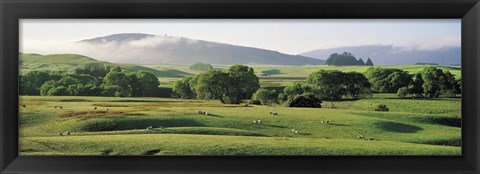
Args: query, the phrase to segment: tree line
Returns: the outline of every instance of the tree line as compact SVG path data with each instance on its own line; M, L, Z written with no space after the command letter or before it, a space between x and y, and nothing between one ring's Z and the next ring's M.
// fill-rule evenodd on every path
M326 59L326 63L327 65L344 66L359 66L357 65L364 66L372 66L374 65L371 59L369 57L366 62L361 58L357 59L352 53L346 52L344 52L340 54L336 53L331 54L327 60Z
M20 95L63 96L108 96L125 97L136 96L140 97L145 96L154 96L158 91L160 82L154 74L142 70L135 73L124 73L120 67L98 65L94 64L76 68L72 73L64 73L41 71L32 71L20 76Z

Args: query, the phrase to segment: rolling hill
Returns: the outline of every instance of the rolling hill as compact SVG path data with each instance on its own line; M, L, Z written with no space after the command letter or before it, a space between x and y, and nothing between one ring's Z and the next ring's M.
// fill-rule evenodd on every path
M365 46L341 47L326 49L318 49L307 52L300 54L301 55L325 60L333 53L351 52L358 58L366 59L371 58L375 65L409 65L417 63L436 63L442 65L461 65L461 47L446 47L435 49L429 50L407 49L402 49L395 47L391 45L367 45Z
M298 55L289 55L274 51L256 48L240 46L214 42L162 35L163 36L137 33L124 33L83 40L75 42L76 53L93 57L103 61L107 61L117 63L140 64L193 64L199 62L224 65L239 64L253 64L276 65L318 65L322 64L326 61Z
M142 70L150 72L160 77L182 77L186 75L191 75L188 73L176 70L159 70L151 68L138 65L128 64L115 64L103 61L99 61L89 57L81 55L75 54L59 54L47 55L33 54L23 53L19 55L22 63L21 68L20 68L22 72L27 72L31 70L44 70L64 72L72 71L79 66L83 66L91 64L97 64L104 65L117 66L121 67L124 71L129 72L136 72Z

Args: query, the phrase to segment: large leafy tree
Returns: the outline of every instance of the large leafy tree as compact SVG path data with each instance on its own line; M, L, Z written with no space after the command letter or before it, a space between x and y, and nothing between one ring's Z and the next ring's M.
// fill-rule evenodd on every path
M317 96L320 94L321 98L327 99L338 100L342 98L346 93L347 95L347 91L344 86L345 75L346 74L342 72L337 70L319 70L319 71L311 73L307 78L307 84L311 85L318 91Z
M334 65L338 66L347 65L365 65L362 59L358 60L357 60L353 54L348 52L344 52L340 54L336 53L331 54L327 60L326 59L326 64L329 65Z
M352 98L353 99L359 99L362 94L364 94L368 93L369 89L370 89L371 85L368 80L362 73L354 72L348 72L343 76L345 77L344 81L344 85L348 93Z
M253 68L249 68L248 66L240 65L235 65L230 67L227 71L228 75L228 84L226 92L226 96L228 96L229 103L236 104L240 103L241 100L250 98L260 87L258 78L255 74Z
M202 73L198 74L192 86L194 89L198 99L219 99L222 103L226 103L226 94L229 83L228 82L228 75L227 73L215 70L211 70L213 71L209 71Z
M125 73L117 71L112 69L105 77L104 80L104 86L117 86L121 88L116 96L124 97L128 97L131 96L132 92L132 89L129 83L131 81L130 80Z
M191 89L190 85L190 81L194 78L192 77L185 77L181 79L183 80L176 81L173 86L173 92L179 96L180 98L191 99L195 98L196 97L195 92Z
M370 67L365 73L366 77L367 77L372 85L372 90L376 92L396 93L397 92L399 88L406 86L411 83L412 79L412 78L408 73L408 72L398 69L388 68L380 68Z
M153 96L156 92L157 91L160 84L160 83L157 77L153 74L149 72L141 70L136 73L136 76L138 80L139 90L141 96Z
M58 80L57 77L51 76L48 72L40 71L32 71L22 76L20 76L20 94L23 95L40 95L40 89L43 84L47 81L52 80Z

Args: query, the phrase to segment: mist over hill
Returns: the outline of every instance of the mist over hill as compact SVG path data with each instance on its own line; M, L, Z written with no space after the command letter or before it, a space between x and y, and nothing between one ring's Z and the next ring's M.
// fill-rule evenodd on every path
M457 47L453 46L427 50L413 49L401 48L395 47L391 45L369 45L365 46L341 47L326 49L319 49L299 54L301 55L325 60L333 53L337 53L350 52L354 54L356 58L361 58L365 60L370 57L375 65L406 65L418 63L436 63L442 65L457 65L461 64L461 47Z
M214 64L254 64L277 65L318 65L322 64L326 61L308 57L296 55L290 55L274 51L250 47L239 46L222 43L190 39L182 37L176 37L165 35L153 35L137 33L125 33L123 34L117 34L78 41L75 46L71 48L72 53L80 54L92 57L102 61L106 61L116 63L143 64L193 64L199 62Z

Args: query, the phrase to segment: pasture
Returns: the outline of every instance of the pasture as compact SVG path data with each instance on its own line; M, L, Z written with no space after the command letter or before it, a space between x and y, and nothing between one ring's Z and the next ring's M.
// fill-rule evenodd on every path
M21 155L461 155L461 131L460 124L461 98L452 98L425 100L397 99L394 94L375 94L370 98L353 101L330 102L324 100L322 108L290 108L279 106L264 106L252 105L246 106L221 104L216 100L189 100L166 98L141 98L36 96L20 96L20 142L19 146ZM390 108L390 112L377 112L372 109L379 104L385 104ZM198 111L208 112L208 115L196 113ZM268 113L277 111L278 115L272 115ZM252 121L261 120L261 124ZM299 130L295 134L292 129ZM365 138L359 139L359 134Z

